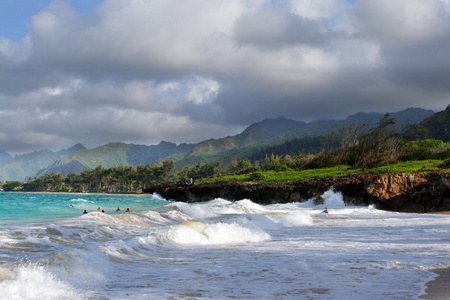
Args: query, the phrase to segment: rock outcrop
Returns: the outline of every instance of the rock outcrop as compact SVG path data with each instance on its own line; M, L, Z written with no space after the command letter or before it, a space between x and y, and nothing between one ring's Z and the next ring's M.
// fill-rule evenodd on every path
M366 206L372 204L379 209L403 212L415 212L419 213L428 212L446 211L450 210L450 173L431 172L424 174L364 174L335 177L318 178L293 182L273 184L265 184L238 182L224 182L188 185L177 185L157 186L144 192L157 193L167 199L171 199L186 202L201 202L221 198L233 201L245 199L249 199L256 203L265 204L296 202L303 202L313 198L320 202L322 194L331 189L337 192L341 192L346 205L361 205Z

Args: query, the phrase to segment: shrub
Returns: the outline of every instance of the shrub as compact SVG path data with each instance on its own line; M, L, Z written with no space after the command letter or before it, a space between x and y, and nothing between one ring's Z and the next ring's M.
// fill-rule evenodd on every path
M257 181L264 180L265 178L264 174L263 173L258 171L259 172L254 172L250 174L249 178L251 179L249 180Z
M6 182L3 186L4 191L11 191L18 190L22 187L23 183L19 181L9 181L11 182Z

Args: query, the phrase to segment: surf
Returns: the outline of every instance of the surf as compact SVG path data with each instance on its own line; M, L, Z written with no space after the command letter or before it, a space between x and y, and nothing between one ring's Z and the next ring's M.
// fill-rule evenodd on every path
M449 232L450 222L447 216L385 212L372 207L345 206L339 193L329 191L319 198L300 203L261 205L246 199L231 201L220 198L201 203L184 203L166 200L157 196L53 195L3 195L0 205L14 207L41 205L43 209L34 212L43 212L44 216L33 215L33 221L23 217L19 223L2 220L8 224L0 227L0 299L37 299L32 295L43 295L38 299L69 299L92 298L123 299L128 298L141 299L156 298L161 299L191 297L200 298L225 298L236 297L250 299L272 298L293 299L306 296L316 299L347 298L363 293L367 298L381 298L414 299L423 292L425 283L434 276L429 270L438 267L448 267L450 263L446 255L450 250ZM47 215L49 206L71 214ZM326 205L330 214L320 214ZM96 211L99 206L107 212L103 213ZM132 210L128 213L124 211L128 206ZM86 207L88 214L81 214ZM10 204L15 198L18 203ZM364 287L370 282L370 289ZM122 211L116 212L118 205Z

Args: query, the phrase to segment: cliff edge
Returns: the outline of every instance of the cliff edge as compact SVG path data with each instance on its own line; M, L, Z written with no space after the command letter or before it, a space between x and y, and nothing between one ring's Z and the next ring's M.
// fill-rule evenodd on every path
M157 186L143 191L149 193L156 193L167 199L185 202L201 202L221 198L233 201L247 199L260 204L266 204L296 202L303 202L313 198L320 203L322 194L331 189L337 192L341 192L346 205L373 205L378 209L402 212L411 212L420 213L446 211L450 211L450 173L429 172L431 173L403 174L364 174L308 179L287 183L265 184L238 182L222 182L187 185L175 185Z

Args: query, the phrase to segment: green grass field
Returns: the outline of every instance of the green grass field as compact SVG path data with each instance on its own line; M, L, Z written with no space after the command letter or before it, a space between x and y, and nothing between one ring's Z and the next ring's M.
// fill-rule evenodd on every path
M325 177L337 177L351 174L378 173L384 174L397 173L415 173L431 171L439 171L448 172L448 169L443 169L438 166L444 162L441 160L424 160L420 161L413 161L401 162L389 165L366 170L356 169L349 166L343 165L319 169L297 170L282 171L278 172L274 171L264 171L241 175L236 175L213 178L204 178L196 180L196 183L198 183L232 181L240 181L264 183L282 183L290 181L296 181L306 179Z

